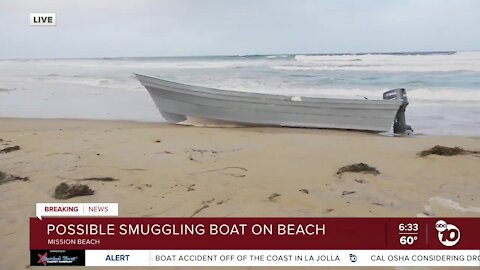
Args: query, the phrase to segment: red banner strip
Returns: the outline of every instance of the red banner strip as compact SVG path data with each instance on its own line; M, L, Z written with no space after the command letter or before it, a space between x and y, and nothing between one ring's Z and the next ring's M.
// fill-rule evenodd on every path
M266 249L303 250L362 249L388 250L393 249L480 249L480 218L46 218L42 220L30 218L30 250L49 249L81 250L102 249L180 249Z

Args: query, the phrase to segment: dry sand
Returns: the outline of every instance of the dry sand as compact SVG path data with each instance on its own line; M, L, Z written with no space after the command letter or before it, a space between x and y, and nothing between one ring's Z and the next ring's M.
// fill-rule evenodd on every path
M28 217L35 216L35 202L55 202L52 196L55 186L62 182L74 183L83 178L94 177L112 177L120 180L113 182L83 181L95 190L95 195L73 198L66 202L119 202L120 216L189 217L193 215L201 217L322 217L441 216L480 216L480 157L474 155L417 157L415 153L438 144L480 150L480 140L476 138L450 137L391 137L359 132L282 128L202 128L171 125L112 121L0 119L0 149L18 144L21 150L0 154L0 171L31 179L27 182L15 181L0 185L0 269L24 269L28 263ZM335 173L339 167L356 162L363 162L376 167L382 173L378 175L347 173L340 177ZM280 194L276 198L268 199L273 193Z

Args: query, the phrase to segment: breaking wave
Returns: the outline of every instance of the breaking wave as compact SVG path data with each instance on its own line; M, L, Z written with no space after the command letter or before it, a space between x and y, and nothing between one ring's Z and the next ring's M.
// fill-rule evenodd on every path
M439 71L443 72L456 71L469 71L480 72L480 52L458 52L450 54L374 54L352 55L298 55L294 56L295 62L272 66L273 69L284 70L314 70L318 71L323 70L360 70L398 72L426 72Z

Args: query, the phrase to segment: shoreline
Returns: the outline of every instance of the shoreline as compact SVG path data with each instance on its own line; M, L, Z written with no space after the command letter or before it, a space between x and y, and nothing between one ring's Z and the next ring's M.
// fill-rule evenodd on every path
M396 135L390 132L379 133L375 132L360 130L351 130L328 128L317 128L295 127L269 126L224 126L226 127L218 126L200 126L176 124L170 123L164 120L155 121L141 120L115 119L87 118L68 118L46 117L35 118L31 117L12 117L8 116L4 117L0 116L0 122L7 121L13 123L20 121L31 121L60 122L68 126L73 125L69 122L82 123L87 123L89 122L94 123L112 125L116 123L122 124L141 125L151 126L156 125L160 127L187 128L225 129L255 129L259 128L300 130L321 132L338 132L348 134L348 133L369 135L382 137L413 138L459 138L480 139L480 136L460 135L452 135L444 134L446 135L433 134L415 133L408 135ZM3 131L9 130L3 126L0 130Z

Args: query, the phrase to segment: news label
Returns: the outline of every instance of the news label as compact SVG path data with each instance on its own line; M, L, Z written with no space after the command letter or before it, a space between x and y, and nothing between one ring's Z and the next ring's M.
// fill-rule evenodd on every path
M56 26L56 13L30 13L30 26Z
M44 217L50 217L73 216L118 216L118 203L36 203L36 215L40 220Z

